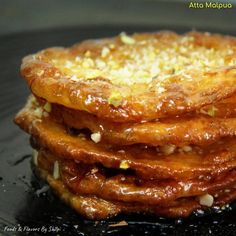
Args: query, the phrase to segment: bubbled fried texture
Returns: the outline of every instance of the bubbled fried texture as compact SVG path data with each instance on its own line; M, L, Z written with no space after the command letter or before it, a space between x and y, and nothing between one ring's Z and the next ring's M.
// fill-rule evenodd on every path
M219 103L202 108L201 113L197 113L188 114L182 117L166 118L160 119L156 121L139 123L124 123L120 124L116 122L110 122L101 118L99 118L87 112L71 109L54 104L52 106L51 116L53 117L59 122L70 128L75 128L79 130L87 128L93 133L99 132L102 138L102 142L118 145L145 144L151 146L160 146L168 144L173 144L177 146L192 145L205 146L216 142L225 137L233 137L236 133L236 120L234 112L236 112L236 103L232 104L228 103ZM213 108L215 113L213 117L208 114ZM226 110L230 111L230 114L226 112ZM230 117L223 117L227 115Z
M68 48L52 48L44 50L32 56L25 57L21 67L21 73L28 83L33 93L53 103L58 103L70 108L84 110L106 119L118 122L149 120L163 117L176 115L195 110L203 106L230 96L236 92L236 77L235 58L236 42L235 38L215 34L191 32L183 35L179 35L172 32L162 32L150 34L133 34L131 43L120 36L108 39L86 41Z
M115 216L121 213L146 213L159 216L172 217L186 217L190 215L194 210L199 210L207 208L199 204L199 199L191 197L187 198L182 198L178 200L172 201L169 202L169 205L151 205L147 202L144 204L136 202L131 203L127 202L106 200L95 195L84 195L80 193L73 193L64 182L60 179L55 180L49 170L41 167L35 167L35 169L37 174L42 178L46 180L54 191L62 200L68 204L75 210L80 214L87 218L95 220L99 220L104 219ZM216 191L217 197L215 200L214 205L217 206L223 205L235 199L236 197L236 191L234 187L233 189L229 189L230 193L223 191Z
M170 217L186 217L196 210L204 210L214 206L219 207L236 200L236 82L236 38L215 34L192 32L181 35L171 32L160 32L158 33L140 33L129 36L124 33L114 38L84 41L69 48L49 48L23 59L21 73L28 83L33 95L29 99L26 105L15 117L16 124L31 135L31 146L39 151L34 159L35 171L46 180L59 197L81 214L90 219L103 219L114 216L122 212L127 213L139 212Z
M155 178L159 178L190 179L202 175L209 176L214 176L232 169L236 168L236 147L235 138L227 139L220 145L217 142L203 149L201 153L196 152L176 153L169 155L162 154L158 155L156 149L146 149L139 146L116 147L112 147L109 145L100 143L96 143L86 138L78 136L74 136L67 133L67 129L62 125L54 121L50 116L43 119L43 121L37 118L34 112L35 110L30 101L27 106L17 115L15 121L20 127L33 136L34 139L38 146L48 149L54 154L63 158L82 161L89 164L96 163L100 163L108 168L119 168L121 162L126 161L131 169L135 170L139 176L146 179ZM121 148L124 152L118 152Z
M40 149L38 157L38 167L46 170L52 173L54 162L58 161L60 168L60 177L62 181L67 187L69 190L75 194L90 195L94 195L100 198L112 201L116 201L145 204L152 205L172 206L173 202L181 198L202 196L206 193L214 194L217 192L227 189L233 189L235 184L236 172L234 170L218 176L214 178L202 179L197 178L190 180L183 180L177 181L172 179L156 180L143 180L139 178L134 174L120 171L115 172L101 167L102 166L84 164L83 162L77 162L56 157L46 150Z

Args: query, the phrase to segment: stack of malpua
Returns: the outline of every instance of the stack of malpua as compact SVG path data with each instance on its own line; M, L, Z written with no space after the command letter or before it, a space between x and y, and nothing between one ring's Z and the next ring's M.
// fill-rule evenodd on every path
M45 179L58 196L79 213L90 219L104 219L122 213L141 213L169 217L186 217L195 212L202 212L209 208L223 208L236 199L236 38L208 33L191 32L181 35L171 32L164 31L156 33L138 33L130 36L124 33L116 37L97 40L88 40L68 48L50 48L24 58L21 68L22 77L26 80L32 92L25 107L18 113L15 119L16 124L31 135L31 145L36 150L33 161L36 174Z

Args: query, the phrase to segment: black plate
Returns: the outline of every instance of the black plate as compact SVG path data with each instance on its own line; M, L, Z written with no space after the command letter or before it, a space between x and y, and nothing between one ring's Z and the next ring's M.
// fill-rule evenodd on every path
M34 235L45 234L45 232L53 231L53 234L66 235L151 235L225 235L236 235L236 210L228 210L222 213L216 213L202 217L193 217L183 220L169 220L161 218L151 217L139 215L127 216L122 215L118 217L105 221L97 222L86 220L81 217L55 197L49 190L37 196L37 190L41 188L42 184L34 176L31 171L30 166L31 148L29 147L28 136L12 123L14 115L23 105L29 92L25 83L19 76L19 68L22 57L27 54L33 53L46 47L55 46L67 46L83 39L101 37L114 35L124 30L128 32L157 30L164 29L174 29L169 27L111 27L107 26L105 27L88 27L52 30L23 33L1 37L0 40L0 65L1 81L0 86L1 90L0 111L0 226L0 235ZM109 225L122 220L126 220L129 226L117 227L110 227ZM174 30L181 32L191 30L186 28L175 28ZM224 32L232 35L236 35L235 32Z

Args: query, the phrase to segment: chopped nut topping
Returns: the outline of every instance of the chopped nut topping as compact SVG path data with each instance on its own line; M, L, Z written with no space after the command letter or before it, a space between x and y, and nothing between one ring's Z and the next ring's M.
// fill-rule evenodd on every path
M112 93L108 99L108 103L114 106L115 107L117 107L121 105L122 103L122 97L120 93L115 91L113 92Z
M168 144L170 145L165 145L160 147L161 153L162 151L165 155L169 155L173 153L174 153L174 152L176 148L176 146L172 144Z
M121 178L121 181L125 181L126 179L125 175L124 177L123 175Z
M116 152L123 154L125 153L125 150L119 150Z
M44 70L41 70L37 72L37 74L39 77L43 75L44 74Z
M102 133L99 132L91 134L91 139L96 143L100 142L101 140L101 134Z
M43 108L41 107L37 107L34 111L34 115L39 118L42 118L43 114Z
M43 107L44 110L49 113L51 112L51 104L48 102L47 101Z
M106 67L106 63L102 60L98 59L96 59L96 63L95 61L97 67L99 68L97 69L101 69L101 70L105 68Z
M213 106L211 106L208 110L207 114L212 117L216 116L215 115L215 113L217 110L218 109Z
M94 168L91 170L91 174L94 174L98 172L98 168Z
M192 151L192 147L187 145L185 146L183 146L182 149L184 152L188 152Z
M115 45L113 44L109 44L109 48L112 49L116 48L115 47Z
M214 201L214 197L213 196L209 194L204 194L206 195L203 195L199 198L200 202L201 205L211 207L213 205Z
M86 57L90 57L91 56L91 52L90 51L86 51L85 54Z
M79 80L76 75L73 75L70 79L73 81L77 82Z
M123 44L116 46L116 41L113 43L108 43L103 46L100 55L96 55L92 59L90 51L76 55L73 60L62 61L64 59L52 60L56 67L62 67L62 63L64 65L63 72L70 77L74 75L79 78L92 78L100 76L112 80L112 83L120 85L131 85L137 83L150 83L154 78L158 81L163 81L167 80L171 77L181 75L181 78L190 81L198 78L192 78L189 72L196 70L207 71L210 69L224 66L235 65L236 61L234 57L235 50L226 45L225 49L221 48L208 48L201 45L197 45L194 37L188 35L184 36L178 36L172 41L164 41L154 37L144 39L137 37L129 36L125 33L121 33L119 38ZM162 93L164 91L162 87L156 89L158 93ZM215 114L210 111L208 115ZM114 53L110 52L115 48Z
M121 41L125 44L134 44L135 43L135 39L129 36L124 32L123 31L120 35L120 37Z
M119 168L122 169L128 169L129 167L128 161L124 160L123 159L120 163L120 164Z
M85 134L81 133L77 135L79 136L78 137L82 139L82 140L86 140L86 138Z
M49 113L45 111L43 111L43 117L48 117L49 115Z
M71 61L67 60L65 62L65 67L70 69L73 65L73 63Z
M37 106L39 106L39 104L37 98L33 95L32 94L31 103Z
M55 161L54 164L53 173L53 177L54 179L58 179L60 176L59 169L59 165L58 161Z
M86 68L87 69L94 66L94 62L91 58L87 58L83 60L82 67Z
M224 205L219 209L224 210L225 210L225 206Z
M156 91L160 94L161 93L165 92L166 90L166 89L162 87L158 87Z
M102 58L106 58L104 57L108 56L109 52L110 54L110 49L106 47L105 46L102 50L101 55Z

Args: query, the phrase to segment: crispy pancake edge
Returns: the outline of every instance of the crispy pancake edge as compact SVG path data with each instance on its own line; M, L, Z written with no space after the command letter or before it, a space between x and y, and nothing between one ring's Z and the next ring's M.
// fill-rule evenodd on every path
M191 82L186 81L182 81L182 76L174 76L170 78L170 82L166 88L166 92L159 94L150 90L150 86L155 87L157 82L153 80L152 84L142 84L133 90L128 86L121 86L115 85L106 78L100 77L88 80L81 80L76 83L68 79L65 75L61 73L60 69L47 62L35 58L43 52L39 52L38 54L24 58L21 68L21 74L26 80L33 93L40 97L44 98L48 101L54 103L58 103L74 109L84 110L97 115L99 117L104 117L111 120L119 122L150 120L157 118L182 114L191 111L195 110L207 104L210 104L230 96L236 92L236 66L213 69L207 72L197 71L191 71L191 77L194 78ZM206 46L217 45L217 43L221 45L227 42L230 46L235 46L236 42L235 38L212 34L212 35L200 33L188 33L196 37L198 41L205 42ZM125 92L128 95L122 98L122 102L117 108L109 104L109 98L114 90L121 94ZM98 41L90 41L84 45L88 48L95 46ZM52 48L52 51L59 52L65 49ZM155 35L170 34L175 34L168 32L162 32ZM152 37L156 34L147 34L147 37ZM72 52L77 46L71 48Z
M213 150L218 148L219 152L215 154L215 150L213 153L208 152L202 156L196 153L177 153L167 156L158 156L157 153L154 157L152 151L150 154L145 150L142 151L142 156L138 155L136 148L128 147L133 151L126 150L124 154L117 151L111 151L109 146L107 147L101 144L75 136L70 136L62 125L56 123L48 117L42 120L36 117L31 103L28 103L25 108L20 111L14 120L20 127L33 136L38 146L48 148L51 152L60 157L65 158L81 160L87 163L100 163L109 168L119 168L121 163L124 161L128 164L130 168L135 170L142 178L173 178L177 179L192 178L203 175L209 175L213 176L234 169L236 165L235 150L235 140L233 139L225 143L221 151L221 145L213 146ZM189 161L191 157L191 163Z

